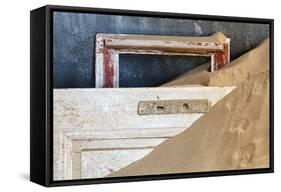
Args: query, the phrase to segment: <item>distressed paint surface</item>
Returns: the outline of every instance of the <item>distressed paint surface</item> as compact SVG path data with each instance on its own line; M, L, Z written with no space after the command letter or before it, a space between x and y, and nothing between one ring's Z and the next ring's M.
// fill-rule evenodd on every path
M95 43L95 35L98 33L131 34L154 35L191 36L207 36L217 31L221 31L231 39L231 59L235 58L249 50L255 46L267 37L269 33L269 26L262 24L247 23L195 20L147 17L106 15L81 13L59 12L54 12L54 16L53 20L54 24L53 30L54 46L53 57L54 67L53 71L54 83L54 88L91 88L95 87L95 57L94 53ZM136 55L125 54L120 56L120 87L143 87L158 86L171 80L181 74L201 64L208 62L210 58L200 57L178 56Z
M103 75L103 81L100 82L103 82L103 88L113 87L114 69L113 55L112 51L111 50L107 48L103 48L103 63L100 64L104 67L102 68L104 72Z
M184 113L182 114L189 113L204 113L208 112L211 105L211 103L207 100L198 99L188 100L182 100L176 99L178 100L164 100L144 101L140 101L139 103L138 110L138 114L143 115L149 115L170 114L179 114Z
M171 36L144 35L124 34L96 34L96 47L95 51L96 59L95 65L96 67L95 74L96 80L96 88L102 88L119 87L119 54L131 54L138 55L136 54L181 55L206 56L211 58L211 71L217 70L221 68L229 62L230 44L230 39L226 37L223 33L217 32L210 36L206 37ZM98 56L103 54L103 57Z
M155 147L167 139L172 137L188 128L197 119L202 116L202 113L184 114L171 114L152 116L145 116L137 114L139 101L147 100L188 99L206 99L210 102L212 106L218 101L233 90L235 87L179 87L175 88L132 88L116 89L112 88L104 89L54 89L54 180L87 178L92 177L103 177L110 173L119 169L146 155ZM93 162L105 162L97 165Z
M229 50L230 45L228 43L224 43L223 46L223 51L222 53L218 53L214 54L213 59L214 63L212 64L214 65L212 69L217 70L223 67L225 64L226 63L230 61L229 58L230 60L229 54L230 56L230 48Z
M92 152L86 151L87 152L82 152L82 164L81 173L82 171L81 177L84 178L95 178L104 177L115 171L120 169L133 162L143 157L148 154L153 150L151 149L141 149L133 148L135 149L131 149L104 151L96 151ZM96 165L100 165L101 166L96 166Z

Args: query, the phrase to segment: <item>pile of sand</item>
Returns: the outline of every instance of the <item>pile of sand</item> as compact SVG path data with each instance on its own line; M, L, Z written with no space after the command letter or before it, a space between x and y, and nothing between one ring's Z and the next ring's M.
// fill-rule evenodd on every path
M183 75L177 79L164 85L165 86L174 86L196 84L207 86L238 86L235 90L220 101L207 113L184 132L168 140L161 144L147 156L110 175L111 176L145 175L205 171L227 170L251 168L264 168L269 167L269 40L267 39L261 45L233 61L222 69L212 73L207 70L209 64L201 66Z

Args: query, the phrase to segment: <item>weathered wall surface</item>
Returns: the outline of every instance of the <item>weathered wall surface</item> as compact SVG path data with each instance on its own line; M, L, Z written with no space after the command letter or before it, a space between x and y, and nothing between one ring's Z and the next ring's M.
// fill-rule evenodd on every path
M212 34L217 31L221 31L231 38L231 59L235 58L253 47L259 43L269 35L269 26L262 24L236 23L228 22L220 22L196 20L187 20L160 18L144 17L119 16L55 12L54 14L53 29L54 47L53 52L54 70L54 88L90 88L95 86L94 65L95 58L94 54L95 38L95 33L117 33L138 34L171 35L204 36ZM156 86L160 85L193 68L208 61L208 59L200 57L172 56L130 55L122 55L120 58L120 87L133 87Z

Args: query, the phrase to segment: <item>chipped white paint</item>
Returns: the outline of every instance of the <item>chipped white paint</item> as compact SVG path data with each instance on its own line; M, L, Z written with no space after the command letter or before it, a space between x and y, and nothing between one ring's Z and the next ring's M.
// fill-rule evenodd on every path
M202 56L211 57L211 71L217 70L226 64L230 61L230 39L223 34L219 32L207 37L170 36L148 35L120 34L96 34L96 46L95 53L96 57L95 66L96 86L97 88L108 87L119 87L119 54L146 54L169 55L181 55ZM196 24L195 29L199 28Z
M112 88L104 89L54 89L54 180L74 179L103 177L143 157L166 139L172 137L188 128L195 121L204 114L203 113L181 114L147 115L138 115L138 105L139 101L151 100L184 99L208 99L212 106L218 101L233 90L235 87L175 87L171 88L128 88L116 89Z

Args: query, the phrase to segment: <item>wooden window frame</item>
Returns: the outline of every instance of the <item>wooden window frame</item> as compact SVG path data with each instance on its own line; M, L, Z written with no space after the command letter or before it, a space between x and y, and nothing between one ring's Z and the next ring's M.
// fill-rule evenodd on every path
M105 34L101 33L96 35L96 46L95 53L96 59L95 66L96 88L115 88L119 87L119 54L141 54L164 55L181 55L198 56L211 57L211 62L210 71L212 72L221 68L225 65L230 62L230 39L225 36L221 33L216 33L211 36L205 37L168 36L146 35L118 34ZM221 37L216 39L217 36Z

